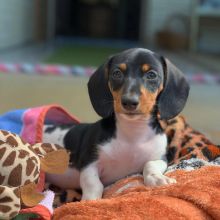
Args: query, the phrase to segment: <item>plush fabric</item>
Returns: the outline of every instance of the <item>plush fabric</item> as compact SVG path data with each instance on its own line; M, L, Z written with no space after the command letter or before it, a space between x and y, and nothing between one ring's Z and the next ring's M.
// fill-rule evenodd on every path
M9 131L15 133L19 135L26 141L30 144L33 144L37 142L42 142L43 125L52 123L53 124L61 124L76 123L80 122L73 116L68 113L65 109L58 105L46 105L27 109L19 109L13 110L4 114L0 116L0 129Z
M166 175L176 178L177 184L170 185L152 188L143 185L143 180L141 176L130 177L122 180L114 184L105 190L104 199L93 201L86 201L82 202L68 203L55 210L53 219L58 220L97 219L148 219L167 219L171 220L186 219L200 220L215 219L220 219L220 167L216 166L205 166L199 169L191 171L177 170Z
M17 165L17 163L23 168L30 168L33 162L26 159L28 158L37 161L37 177L34 179L26 175L26 172L16 168L16 173L12 173L18 177L16 178L11 178L12 182L10 186L23 187L20 193L22 198L23 204L25 198L25 209L22 209L20 215L35 213L44 220L50 220L53 212L52 206L54 197L47 193L45 196L47 203L40 203L36 205L43 197L42 195L36 192L36 194L31 193L36 191L43 192L45 180L43 169L46 172L51 173L64 172L68 164L68 156L65 151L56 145L46 144L34 144L42 141L43 125L51 123L78 123L78 120L68 114L62 107L55 105L49 105L34 108L12 111L0 116L0 130L1 128L0 143L1 159L0 163L1 167L0 178L0 194L0 216L5 219L7 219L9 215L14 217L20 209L20 196L18 200L12 192L14 189L9 188L5 189L8 185L7 178ZM6 199L10 193L10 204ZM37 186L32 186L35 181L38 182ZM26 183L30 183L30 188L26 187ZM44 155L42 158L38 159L38 155ZM20 151L25 152L24 156ZM17 203L14 209L14 203ZM21 157L17 156L21 153ZM8 164L4 164L6 160ZM24 138L21 141L20 137ZM25 185L25 190L23 190L24 186ZM9 132L11 132L17 133L15 134ZM25 143L26 140L29 143ZM30 208L26 207L34 206ZM41 168L41 174L40 171L40 166Z
M22 208L35 207L40 203L44 204L45 209L48 209L48 213L52 214L53 210L48 208L48 204L52 207L54 195L53 191L44 195L38 191L37 183L41 177L40 170L50 173L61 174L65 172L69 163L69 155L66 150L56 144L42 143L31 145L27 143L16 134L4 130L0 130L0 201L0 219L10 219L16 216ZM42 201L47 201L46 203Z

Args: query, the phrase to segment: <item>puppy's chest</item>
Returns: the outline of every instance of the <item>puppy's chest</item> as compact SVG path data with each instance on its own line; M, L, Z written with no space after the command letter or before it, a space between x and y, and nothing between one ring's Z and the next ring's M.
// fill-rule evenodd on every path
M121 138L116 138L109 141L99 146L99 156L98 163L100 174L101 179L104 184L108 184L128 175L139 172L143 171L144 164L148 161L161 159L166 153L166 135L156 135L148 140L142 141L134 141L128 140Z

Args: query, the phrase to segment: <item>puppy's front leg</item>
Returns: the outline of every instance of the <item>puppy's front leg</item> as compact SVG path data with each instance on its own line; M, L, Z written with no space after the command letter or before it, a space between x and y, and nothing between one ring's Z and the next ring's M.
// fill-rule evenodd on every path
M103 185L100 180L96 163L92 163L81 171L80 174L80 184L82 191L82 200L93 200L102 198L103 190Z
M144 181L145 185L152 186L156 186L163 185L167 184L176 183L176 180L172 178L168 177L164 175L163 174L167 168L167 164L166 161L162 160L157 160L153 161L150 161L145 164L143 172Z

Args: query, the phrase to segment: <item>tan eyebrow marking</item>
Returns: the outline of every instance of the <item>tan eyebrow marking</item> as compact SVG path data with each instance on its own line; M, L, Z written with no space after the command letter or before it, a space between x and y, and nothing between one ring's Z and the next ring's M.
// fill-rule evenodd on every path
M143 64L142 67L142 72L146 72L150 69L150 65L148 64Z
M122 71L126 71L127 67L125 63L121 63L119 66L120 70Z

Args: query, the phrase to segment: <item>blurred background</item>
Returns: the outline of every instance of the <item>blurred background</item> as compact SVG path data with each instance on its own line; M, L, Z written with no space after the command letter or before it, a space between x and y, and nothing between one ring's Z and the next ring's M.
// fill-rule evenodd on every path
M88 122L96 120L98 117L92 109L87 92L87 85L88 78L96 68L110 55L131 47L143 47L151 49L167 57L185 73L191 85L191 91L189 99L183 113L193 127L203 132L215 142L220 143L220 0L138 0L132 1L118 0L0 0L0 113L19 108L25 108L54 103L60 104L80 119Z

